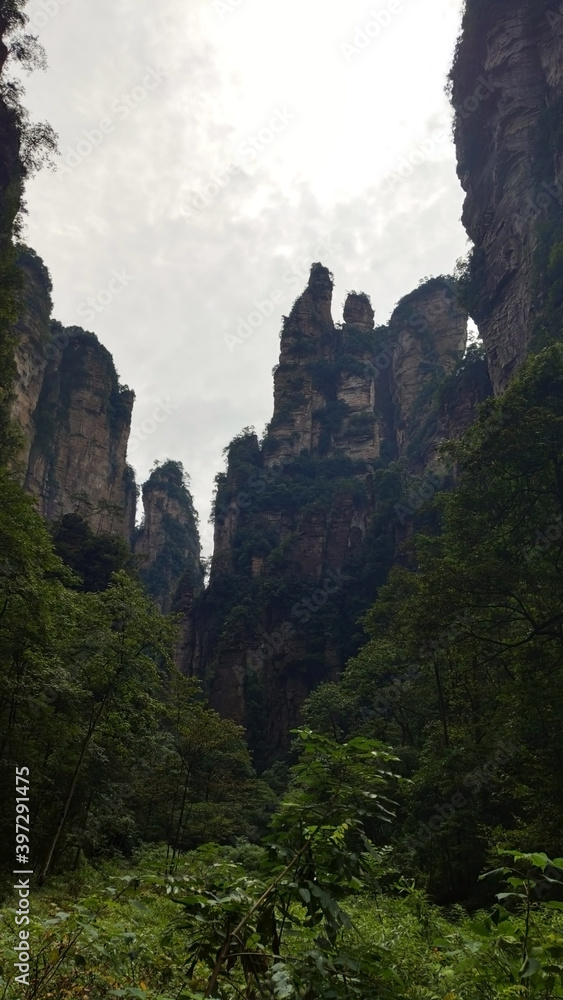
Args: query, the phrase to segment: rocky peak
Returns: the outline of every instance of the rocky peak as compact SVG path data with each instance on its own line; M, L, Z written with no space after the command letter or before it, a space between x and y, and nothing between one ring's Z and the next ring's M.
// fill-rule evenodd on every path
M365 333L373 332L374 326L374 311L369 298L365 293L350 292L347 296L343 312L343 318L345 327L351 327Z
M319 341L323 333L334 328L331 311L333 286L332 276L328 269L319 263L314 263L311 268L308 284L303 293L297 298L288 317L284 319L281 341L281 351L280 362L284 361L284 354L292 354L295 349L295 341L302 344L308 340Z
M372 361L374 345L373 332L374 313L368 295L352 292L346 300L343 327L335 327L331 311L333 282L329 269L318 263L312 265L308 286L296 302L282 329L280 360L274 375L274 415L268 430L265 455L267 464L305 453L319 457L345 453L358 458L373 459L378 453L378 439L375 427L374 407L375 395Z
M154 469L142 489L144 519L135 539L134 552L141 559L140 574L148 591L163 610L168 613L172 607L179 584L183 581L183 590L190 589L192 593L203 585L203 574L200 558L201 553L197 519L188 485L189 481L185 474L181 463L168 460Z
M400 301L390 319L387 335L387 347L390 353L389 385L395 411L395 433L398 456L412 457L416 461L420 456L420 438L434 406L433 389L440 378L451 373L464 354L468 336L468 312L459 305L454 282L448 278L441 277L428 280ZM427 436L433 436L426 427Z
M228 446L226 471L219 476L215 515L215 547L209 588L194 606L189 587L178 607L185 619L178 659L183 671L211 678L209 694L216 709L246 725L261 761L287 746L287 731L298 723L301 704L318 681L335 677L352 651L358 615L374 599L374 581L384 582L402 526L393 515L383 530L374 515L387 501L377 493L376 477L397 456L406 454L413 469L424 463L422 451L431 449L443 431L436 393L443 380L452 375L464 351L467 338L467 312L457 304L455 282L448 278L430 279L399 303L388 326L374 329L374 311L368 295L351 291L345 302L342 326L335 325L331 316L332 276L321 264L313 264L309 283L283 324L279 365L274 373L274 415L262 445L249 427ZM463 383L471 386L471 398L465 408L454 407L448 397L447 426L458 432L473 413L478 392L470 371ZM403 474L392 469L389 475L394 482Z
M76 327L66 329L55 324L50 328L55 338L43 346L34 376L35 340L30 336L27 358L28 376L36 391L39 372L46 355L49 359L44 368L36 405L31 415L32 436L25 478L25 489L37 498L40 512L50 520L74 511L81 503L83 516L94 517L99 531L116 531L129 541L135 521L136 493L133 470L127 465L126 456L135 393L120 384L111 355L100 343L95 335ZM18 356L21 374L22 360L21 351Z
M561 301L549 301L548 284L563 260L563 155L561 151L561 121L563 114L563 18L552 5L532 0L498 0L494 3L467 0L463 21L463 29L451 75L459 179L466 193L462 220L474 246L464 278L468 306L484 341L491 380L496 394L502 393L515 369L522 363L533 339L541 346L551 335L558 336L563 321Z
M309 296L317 303L326 303L330 309L332 298L332 294L334 285L332 275L329 270L318 262L312 265L307 289L304 294Z
M314 382L312 362L328 358L333 344L335 330L331 312L333 282L330 272L320 262L312 265L307 288L294 304L289 316L284 319L281 338L280 361L274 372L274 415L269 427L267 454L270 462L316 449L315 411L323 405L323 394Z
M52 304L51 295L52 287L49 272L35 252L27 248L21 248L17 261L22 275L23 283L20 314L16 329L17 339L15 357L17 370L13 394L12 417L22 433L22 444L17 457L21 478L25 481L31 448L35 434L33 416L37 406L49 358L60 357L60 351L52 342L51 318Z

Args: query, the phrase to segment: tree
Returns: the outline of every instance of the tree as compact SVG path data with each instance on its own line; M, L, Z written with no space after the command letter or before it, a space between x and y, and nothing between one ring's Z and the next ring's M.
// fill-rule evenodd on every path
M414 778L399 839L420 870L429 874L431 890L448 899L470 892L485 859L491 832L496 826L511 829L511 841L523 849L556 851L562 821L563 602L563 350L555 345L528 361L502 397L484 404L477 422L460 443L450 447L450 457L459 472L455 490L436 496L434 504L441 517L441 533L415 539L416 571L395 568L364 623L371 639L347 668L342 682L351 732L375 733L397 747ZM310 704L317 712L321 709L320 692Z
M83 769L112 708L128 706L130 711L134 709L136 700L155 690L158 684L157 662L169 662L176 634L175 624L164 618L122 570L116 575L107 591L99 595L83 595L76 598L82 608L72 640L76 675L80 686L77 693L80 702L79 722L75 739L67 751L68 777L56 824L47 846L39 880L44 881L49 873L65 827Z
M64 515L52 524L51 531L56 552L64 562L69 567L80 577L79 588L87 592L99 592L107 589L113 574L122 569L131 572L133 561L130 549L125 540L118 536L105 533L94 534L87 521L77 513Z
M258 825L264 824L275 799L267 785L256 778L242 728L230 720L222 718L205 704L198 682L172 669L169 675L162 705L162 741L160 752L146 765L154 778L148 783L149 795L140 787L139 796L145 810L142 825L145 839L166 840L170 867L174 868L179 853L207 840L230 841L234 836L246 834ZM147 787L147 778L139 775L141 785Z
M275 988L282 985L285 991L278 995L290 996L299 983L298 996L306 983L311 990L324 975L331 974L330 984L334 997L347 994L346 977L362 970L340 947L341 932L351 926L346 910L338 902L348 893L364 888L372 856L376 853L367 831L371 822L376 831L393 816L389 788L394 779L387 766L396 758L380 744L359 737L343 744L303 729L296 734L300 762L292 769L293 779L288 794L271 823L271 835L265 839L270 849L260 880L238 879L231 886L220 880L212 891L194 885L187 896L176 900L185 908L189 941L189 959L192 971L198 962L204 962L210 970L205 996L214 996L232 982L237 971L241 971L247 997L253 996L254 982L269 976ZM305 955L291 952L291 934L301 927L309 947ZM365 969L371 964L366 956Z

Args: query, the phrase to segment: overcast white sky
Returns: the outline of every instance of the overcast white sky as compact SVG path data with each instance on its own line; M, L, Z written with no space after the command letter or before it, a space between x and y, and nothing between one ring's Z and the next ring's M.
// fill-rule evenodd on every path
M28 241L44 259L53 277L55 314L62 323L92 329L113 354L120 377L137 392L130 459L142 483L156 459L180 459L190 475L206 553L212 548L208 520L214 474L223 468L222 448L247 424L261 432L272 413L272 367L278 362L280 321L306 283L309 263L321 259L336 275L335 319L339 321L346 290L366 291L372 298L378 322L385 322L397 300L427 275L450 272L468 245L460 220L462 200L450 135L451 114L443 91L460 23L460 0L175 0L30 0L28 11L48 54L49 70L26 79L27 104L34 119L48 119L59 135L62 154L58 173L44 171L28 185ZM174 411L147 436L141 429L162 399ZM252 334L239 344L225 342L251 316ZM123 278L117 294L107 293L114 271Z

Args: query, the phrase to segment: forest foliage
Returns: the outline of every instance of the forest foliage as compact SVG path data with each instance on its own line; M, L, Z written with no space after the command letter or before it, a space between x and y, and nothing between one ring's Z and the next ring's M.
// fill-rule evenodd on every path
M0 837L0 995L4 1000L133 997L162 1000L289 998L335 1000L484 1000L496 997L563 997L563 769L562 590L563 552L563 349L551 341L525 364L502 397L484 404L474 427L448 451L457 486L434 496L386 583L394 539L389 527L404 483L401 464L372 470L380 502L374 521L368 568L360 587L366 641L351 657L339 681L320 685L309 699L289 756L258 775L242 729L208 707L197 680L180 675L173 663L179 623L158 610L142 585L127 547L112 534L97 532L76 512L47 527L12 469L18 441L10 417L19 281L15 243L22 182L34 162L25 158L26 119L14 90L0 95L17 154L12 182L3 193L0 240ZM258 551L278 567L280 602L296 599L284 588L285 550L279 551L260 520L260 492L253 518L244 519L234 546L235 565L208 596L218 633L251 619L259 596L244 580L249 561ZM302 458L290 477L263 484L288 511L330 504L335 490L357 482L350 462ZM28 768L34 878L29 917L16 926L13 887L15 768ZM3 0L0 16L15 58L39 61L19 0ZM260 468L255 439L245 433L236 445L242 479ZM227 504L239 493L240 483L221 478L217 501ZM14 927L23 926L31 958L24 963ZM559 282L559 252L549 256ZM18 978L18 961L30 969Z

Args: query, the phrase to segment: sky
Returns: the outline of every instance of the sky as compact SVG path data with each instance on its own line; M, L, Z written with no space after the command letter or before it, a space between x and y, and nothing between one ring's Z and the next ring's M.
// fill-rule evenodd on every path
M319 260L335 273L334 319L340 321L345 294L352 289L370 294L378 323L386 322L396 302L427 276L450 272L469 245L460 221L463 193L456 175L450 110L444 90L460 25L462 0L179 0L30 0L27 9L33 29L46 50L49 68L24 80L31 119L49 121L59 136L58 170L44 170L28 183L26 240L46 262L53 280L54 315L64 324L92 330L112 353L122 382L137 392L129 457L142 483L156 460L179 459L189 474L206 556L212 551L212 529L208 522L215 474L224 469L223 449L242 428L253 425L260 435L272 414L272 367L278 363L281 319L306 285L310 264Z

